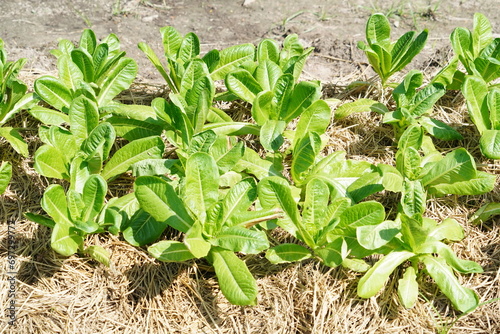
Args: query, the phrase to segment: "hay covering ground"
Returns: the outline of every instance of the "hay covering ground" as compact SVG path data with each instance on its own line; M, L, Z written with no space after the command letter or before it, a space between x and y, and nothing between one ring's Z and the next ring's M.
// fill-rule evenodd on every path
M23 212L42 213L39 203L44 190L51 182L35 173L31 156L40 144L36 136L39 124L23 113L10 122L12 126L24 128L23 133L29 144L31 158L22 158L14 152L6 142L0 142L0 160L12 161L14 177L7 191L0 199L0 240L2 268L7 268L7 220L15 222L17 265L17 319L15 327L11 327L2 319L0 332L25 333L413 333L443 333L451 328L450 333L500 333L500 302L484 304L473 313L460 318L447 299L427 277L422 278L419 300L413 309L407 310L399 304L396 291L397 278L391 279L384 290L375 297L365 300L356 297L356 284L361 275L341 268L332 269L311 261L285 265L270 265L263 256L246 257L247 264L257 280L259 289L258 306L242 307L230 305L220 292L213 272L205 262L199 261L182 264L160 263L149 257L145 251L131 246L119 238L109 234L90 236L87 243L101 245L112 253L110 268L83 257L60 258L50 247L50 229L23 219ZM461 283L477 291L482 303L500 297L500 230L498 217L477 227L468 223L467 218L483 204L492 201L500 202L500 191L498 187L491 193L480 196L451 196L429 201L426 215L439 220L449 217L457 219L464 227L467 237L452 247L460 257L478 262L484 269L484 273L460 276ZM379 115L364 113L351 116L341 122L333 121L328 130L330 140L324 153L345 149L349 158L393 164L394 150L391 128L381 124ZM445 152L457 147L466 147L476 159L481 170L500 175L500 163L482 158L478 148L478 134L468 118L463 99L451 92L441 100L435 111L435 116L458 128L465 138L461 141L437 143L438 148ZM323 86L325 95L347 101L361 97L381 95L374 89L347 90L347 84L355 80L369 80L366 65L357 64L359 70ZM123 101L144 104L165 93L162 86L138 84L120 97ZM131 178L126 176L110 185L110 196L130 191ZM383 193L375 197L390 209L398 198L393 193ZM3 310L8 301L6 280L1 280L0 299ZM28 71L22 73L24 80L32 83L39 73ZM278 240L289 238L278 231L274 236Z

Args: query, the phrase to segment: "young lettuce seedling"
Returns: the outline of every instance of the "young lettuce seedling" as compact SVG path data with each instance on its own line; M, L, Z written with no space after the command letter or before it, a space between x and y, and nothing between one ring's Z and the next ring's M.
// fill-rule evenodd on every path
M398 144L398 151L396 155L396 165L404 179L402 194L396 221L400 231L395 237L382 243L373 243L374 238L367 238L364 231L360 229L357 235L360 244L368 249L375 249L384 246L391 251L380 253L385 255L362 277L358 284L358 296L365 298L371 298L382 288L393 271L399 266L407 262L410 263L399 282L398 295L403 305L408 308L414 305L418 297L417 275L424 270L432 277L440 289L451 301L454 307L460 311L467 312L478 306L478 297L472 290L462 286L455 275L454 271L461 273L480 273L483 269L475 262L458 259L452 250L443 240L452 241L461 241L464 236L462 227L453 219L445 219L440 225L432 219L422 217L426 209L427 195L444 196L448 194L469 195L481 194L493 190L496 177L477 170L473 159L465 149L458 149L449 153L444 157L433 148L430 138L425 136L421 127L413 125L404 132ZM427 152L422 158L419 151L422 147ZM421 269L420 264L424 264L425 270Z
M161 134L161 127L154 121L154 114L149 107L133 105L125 105L114 101L115 97L131 85L137 74L137 65L134 60L125 56L125 52L120 51L120 44L118 38L113 34L108 35L102 42L98 42L93 30L87 29L82 32L78 48L67 40L62 40L59 44L59 48L51 51L57 58L59 78L51 76L42 76L35 81L34 87L36 95L52 107L51 109L40 106L35 107L30 110L31 115L47 125L59 125L67 122L67 115L74 100L83 95L92 100L97 106L99 119L104 118L110 123L114 125L118 135L122 136L130 141L140 138Z
M204 152L196 152L187 158L184 178L179 193L164 179L152 176L142 176L137 178L135 184L135 195L142 209L153 217L156 221L165 223L186 234L183 241L160 241L148 247L149 254L161 261L176 262L199 258L205 258L213 265L223 294L231 303L239 305L255 305L258 292L256 282L246 265L235 253L256 254L266 250L269 246L266 233L254 226L260 223L281 216L275 209L268 210L248 211L257 198L257 185L253 178L246 178L237 183L221 198L220 187L220 167L212 156Z
M444 95L446 91L443 85L436 83L431 83L419 90L416 90L423 85L423 76L421 72L417 70L411 70L405 77L401 83L394 89L392 95L396 104L396 109L392 112L388 110L386 106L371 99L363 99L356 101L343 104L335 111L335 118L340 119L356 112L374 111L384 115L383 122L387 124L392 124L397 141L403 133L410 125L417 125L426 130L426 132L439 139L444 140L459 140L464 138L457 131L448 125L438 120L432 118L428 115L437 101Z
M390 77L395 73L403 69L424 47L427 39L428 34L427 30L423 30L418 36L415 31L408 32L401 36L396 42L392 42L390 38L391 31L390 24L385 15L376 12L368 19L366 27L366 40L368 44L360 41L358 44L358 48L365 52L368 59L374 70L380 77L383 85L385 85Z
M15 151L24 156L28 156L28 148L26 143L16 128L3 126L14 116L23 109L27 109L36 102L33 94L27 94L27 85L17 78L27 59L22 58L13 62L7 60L7 53L4 48L4 42L0 38L0 138L5 138L14 149Z
M216 50L212 50L206 54L202 59L200 56L200 44L198 36L192 32L183 36L173 27L168 26L160 29L165 58L168 64L166 68L150 46L143 42L139 43L138 47L148 58L164 78L171 91L174 93L183 95L184 86L187 82L190 84L208 75L213 81L224 79L227 73L247 61L253 61L255 53L255 46L250 43L233 46L220 51Z
M466 76L462 88L462 92L467 102L468 111L471 118L481 136L480 141L480 148L483 155L488 158L493 159L500 159L500 88L494 87L489 88L486 82L481 77L475 76Z
M490 83L494 80L500 77L500 38L493 38L492 27L488 19L482 13L475 13L473 21L473 31L460 27L455 29L450 36L451 44L454 52L454 56L450 62L443 68L433 81L445 85L447 89L461 89L466 75L472 75L482 78L486 83ZM465 73L457 67L459 62L465 67Z
M356 236L360 229L376 229L376 233L370 233L375 236L380 235L389 240L400 230L390 221L385 221L385 209L379 202L370 201L352 205L348 197L334 198L331 194L328 184L319 178L312 178L305 187L305 200L301 203L302 210L299 209L292 193L292 189L286 180L278 177L269 177L262 180L259 184L259 199L264 208L280 207L284 212L286 217L278 220L277 224L299 240L305 243L306 247L296 244L287 243L278 245L268 250L265 257L273 263L293 262L315 257L327 266L334 267L341 265L357 271L367 271L368 265L361 258L375 253L361 246Z

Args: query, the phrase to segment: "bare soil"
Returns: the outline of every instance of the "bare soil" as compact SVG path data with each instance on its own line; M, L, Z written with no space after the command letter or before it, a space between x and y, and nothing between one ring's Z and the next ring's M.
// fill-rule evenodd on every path
M500 333L500 303L491 303L460 319L447 300L427 278L422 279L422 293L415 308L406 311L399 303L395 291L397 280L391 281L384 292L368 300L356 298L357 274L337 268L329 269L311 261L293 265L271 266L264 259L248 258L247 263L257 279L260 291L258 306L240 307L229 305L218 289L217 282L209 268L202 262L190 264L161 264L148 257L144 250L134 248L112 235L94 236L88 242L101 245L112 252L112 267L106 268L88 259L75 256L68 258L58 257L50 248L50 230L23 219L23 212L40 212L39 199L50 181L35 174L31 159L19 158L3 141L0 145L0 160L12 160L15 174L7 193L0 200L0 264L4 269L7 219L15 221L18 245L17 326L9 327L1 314L0 333L361 333L444 333L451 327L450 333ZM449 34L457 26L471 28L474 12L482 12L491 20L494 32L500 33L500 1L477 0L465 1L443 0L347 0L237 0L50 0L1 0L0 5L0 37L4 40L10 61L24 56L29 60L22 75L27 81L45 73L56 74L55 58L48 52L57 47L58 38L77 41L83 29L92 28L99 38L113 32L120 38L122 49L140 65L137 81L154 90L165 82L137 47L137 43L145 41L161 54L160 27L171 25L183 33L194 32L200 37L203 52L242 43L257 43L265 37L282 41L288 34L297 33L305 46L315 46L315 51L306 64L304 78L321 80L326 88L342 86L373 75L364 56L356 47L356 42L364 39L365 23L371 13L382 12L390 16L394 38L409 30L428 29L430 38L424 50L409 67L423 70L429 78L450 58ZM463 284L476 290L482 302L500 297L500 226L498 218L480 226L471 226L466 219L473 211L488 201L500 202L499 189L490 194L462 198L448 197L431 202L428 215L439 220L451 216L464 225L468 237L453 247L460 257L476 261L484 267L485 273L460 277ZM332 149L347 151L352 158L367 159L371 162L387 162L391 159L389 130L380 126L379 120L360 114L331 126ZM458 144L470 150L483 170L500 175L500 163L481 158L477 145L477 134L471 125L460 97L451 97L439 107L438 116L461 127L466 138ZM36 148L36 123L25 117L20 117L32 153ZM1 308L6 309L8 283L4 279L0 283ZM135 91L130 97L138 99L149 93ZM380 198L383 203L394 199ZM443 143L442 150L450 149Z

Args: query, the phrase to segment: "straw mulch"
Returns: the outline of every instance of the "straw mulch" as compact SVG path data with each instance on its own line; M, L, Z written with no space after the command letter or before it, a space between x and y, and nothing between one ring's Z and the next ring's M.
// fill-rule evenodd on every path
M245 258L258 283L259 289L258 306L242 307L230 305L220 292L213 272L204 260L182 264L159 263L148 256L144 249L132 247L121 239L109 234L90 236L86 242L101 245L112 253L110 268L76 255L65 259L50 249L50 229L23 219L23 212L42 213L39 203L44 190L52 181L35 174L32 158L23 158L16 154L6 142L0 142L0 160L12 161L14 177L7 191L0 199L0 240L2 268L6 268L6 221L15 221L17 264L17 320L14 328L1 319L0 332L29 333L413 333L500 333L500 302L484 304L471 314L461 317L427 276L421 280L419 300L414 308L407 310L399 303L396 292L397 276L388 282L385 289L374 298L364 300L356 297L356 284L361 275L341 268L332 269L311 261L285 265L270 265L262 255ZM478 262L484 269L484 273L460 276L461 283L477 292L482 303L500 297L500 228L498 217L477 227L468 223L468 217L483 204L492 201L500 202L500 191L498 187L494 192L480 196L452 196L429 201L427 215L438 220L450 217L457 219L464 227L467 237L452 247L460 257ZM328 131L331 138L325 152L346 150L349 158L394 164L394 150L391 128L381 124L379 115L364 113L351 116L341 122L333 122ZM457 95L449 94L440 101L435 113L437 117L459 128L465 139L459 142L436 144L444 152L456 147L465 146L475 157L481 170L500 175L500 163L483 158L479 152L477 134L468 117L463 100ZM11 122L15 126L24 128L23 134L27 140L32 155L40 144L36 139L38 123L23 113ZM121 98L136 103L147 103L156 96L163 94L160 87L141 84L128 92ZM328 96L341 97L344 101L377 93L366 89L346 92L345 84L340 82L324 85ZM109 187L113 193L130 191L130 178L124 177ZM398 200L394 194L384 193L375 198L390 207ZM8 283L2 279L0 293L2 309L8 303ZM276 239L288 238L277 231ZM358 80L364 71L352 75ZM23 73L29 79L30 73Z

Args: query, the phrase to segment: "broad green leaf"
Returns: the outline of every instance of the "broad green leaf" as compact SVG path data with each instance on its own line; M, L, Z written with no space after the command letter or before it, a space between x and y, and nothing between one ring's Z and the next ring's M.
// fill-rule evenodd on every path
M373 172L371 173L366 173L362 175L353 182L347 187L347 195L351 198L354 203L357 203L369 196L373 194L384 190L382 183L382 178L379 172Z
M64 256L70 256L76 253L83 244L84 241L82 236L79 235L77 229L71 225L63 223L57 223L54 227L51 236L51 247L58 253Z
M276 176L272 176L262 179L258 184L258 194L259 200L263 208L267 209L279 207L283 210L286 216L287 220L279 220L278 223L281 227L294 236L305 241L309 246L314 246L314 242L308 232L301 228L301 224L297 205L292 194L292 191L288 183L285 179Z
M234 226L223 230L222 232L217 235L215 239L209 240L213 245L221 247L221 248L235 252L240 252L246 254L257 254L269 248L269 244L266 233L264 231L252 230L238 226Z
M469 113L472 120L481 134L486 130L491 128L486 97L488 92L488 88L486 82L481 78L474 76L466 76L462 89L462 93L466 99Z
M384 164L377 164L377 168L379 172L382 176L382 184L385 190L396 192L401 192L403 189L403 177L399 171L393 166Z
M162 36L162 42L165 54L166 57L173 59L177 54L182 42L182 35L174 28L170 26L166 26L159 29Z
M321 147L321 137L315 132L309 132L307 136L302 137L296 144L294 148L293 154L293 158L291 166L291 172L293 180L297 183L299 183L304 180L308 172L314 164L316 158L320 151Z
M391 75L403 69L406 65L410 63L413 58L424 48L428 35L427 29L424 29L418 36L414 38L414 35L411 31L401 36L393 47L391 51L391 60L392 64L390 74Z
M39 106L36 106L28 111L30 115L44 124L49 125L60 125L64 123L69 123L69 118L67 114L51 109Z
M296 262L304 260L312 257L310 250L302 246L295 244L288 243L284 243L276 246L267 250L265 257L273 264L285 263L292 262Z
M200 52L200 44L198 36L191 32L187 34L183 38L177 53L177 58L186 64L190 60L198 56Z
M389 77L392 65L391 53L383 47L377 44L374 44L370 46L377 55L378 63L374 68L381 78L384 84Z
M261 128L260 133L260 141L263 147L268 151L275 152L279 150L281 146L284 142L284 139L282 135L285 129L287 124L285 121L275 120L267 120Z
M215 161L209 154L198 152L190 156L186 163L186 174L184 200L186 207L190 209L199 220L203 223L205 222L208 209L218 201L218 191L219 175L217 166Z
M94 77L94 67L93 60L91 54L87 51L83 49L75 49L71 51L71 58L73 63L77 65L83 75L84 80L89 83L94 82L95 78Z
M203 235L203 227L200 221L195 221L191 228L187 231L183 242L186 244L190 252L197 258L201 258L207 256L207 255L211 248L211 244L207 241L205 239Z
M360 259L349 258L345 258L342 263L342 266L356 272L360 272L360 273L368 271L370 269L370 265L365 262L364 260Z
M196 257L192 254L190 252L186 245L181 242L168 240L170 241L160 241L148 247L148 253L153 257L163 262L182 262L190 260Z
M23 215L28 219L31 221L50 228L52 229L54 228L56 224L54 221L54 220L42 215L31 213L24 213Z
M358 282L357 293L361 298L369 298L374 296L382 289L390 275L396 268L407 260L415 255L414 253L403 251L395 251L385 256L381 259L371 268L367 272Z
M69 177L69 171L64 159L63 153L54 147L47 145L43 145L35 151L34 160L35 160L34 167L37 172L38 173L44 176L53 178L64 179Z
M270 110L269 119L282 120L287 115L292 93L295 85L293 76L290 74L282 74L278 79L275 85L273 90L272 107L266 107L265 110ZM266 106L268 103L261 103L261 105ZM263 102L267 102L267 98L265 98Z
M238 172L242 172L243 171L249 174L253 175L260 180L268 176L276 176L281 175L275 167L271 161L265 160L263 159L254 151L252 149L246 148L243 156L236 164L234 170Z
M82 214L82 219L85 221L93 220L101 211L104 206L105 197L107 192L107 184L105 180L99 175L91 175L87 180L84 186L83 191L82 198L86 208L83 215Z
M74 222L82 219L82 215L84 210L85 210L85 203L83 202L82 193L78 192L73 189L69 189L66 194L67 200L67 205L70 217L70 219Z
M101 246L97 245L92 245L85 249L85 253L89 254L90 257L103 264L109 267L110 265L110 252Z
M467 29L459 27L459 28L454 29L450 36L450 40L454 51L459 57L462 62L467 62L463 65L468 67L467 60L474 57L473 54L472 36L471 32Z
M314 253L321 258L324 264L328 266L333 268L338 266L342 264L343 260L347 257L348 253L348 246L343 238L340 237L321 248L315 249Z
M14 149L17 152L25 157L27 157L29 153L28 150L28 146L20 134L16 129L9 127L0 127L0 138L4 137Z
M479 223L484 222L490 219L492 216L500 214L500 203L495 203L491 202L483 206L479 209L471 216L470 221L473 223Z
M480 141L480 145L481 153L486 157L490 159L500 159L500 130L485 130L481 136Z
M421 118L421 123L425 130L432 135L437 138L441 140L463 140L463 136L454 129L448 125L438 120L432 118L426 117Z
M412 308L415 304L418 298L418 286L416 272L414 267L410 266L405 271L402 278L398 282L398 295L402 303L405 308Z
M90 133L87 139L84 140L80 147L81 151L86 154L86 159L89 160L93 159L97 155L103 159L107 159L111 149L115 141L116 134L114 128L110 123L106 122L102 122L95 127Z
M215 248L214 248L209 252L211 263L212 261L218 279L220 288L224 296L234 305L256 305L258 292L256 282L245 263L236 256L233 252Z
M175 169L175 165L180 161L177 159L147 159L140 161L131 165L132 175L137 177L140 176L152 176L168 174L172 174L172 170Z
M7 188L8 185L12 176L12 165L8 162L2 161L0 165L0 195L4 193Z
M306 193L302 213L302 220L304 227L315 240L319 232L325 227L326 223L328 205L330 194L328 187L323 181L317 178L314 178L308 182L306 186Z
M123 231L123 236L128 243L135 246L142 246L153 242L158 239L166 228L169 221L158 221L154 219L152 215L141 209L140 209L131 217L129 222L126 227Z
M416 215L420 215L424 213L426 208L426 193L421 182L417 180L415 181L406 180L404 183L404 188L402 192L401 204L403 212L408 216L412 217Z
M214 155L213 149L210 153L215 159L218 167L221 174L226 173L233 169L239 160L243 157L246 147L243 141L240 141L230 149L225 148L225 152L219 155Z
M255 46L250 43L246 43L248 44L243 44L229 47L220 51L220 59L216 68L212 71L211 76L214 81L224 79L228 73L240 65L248 61L253 61L255 57Z
M190 144L186 152L190 155L198 152L203 152L207 153L216 140L217 136L215 132L211 130L208 130L198 133L192 137Z
M444 95L446 91L444 87L440 84L435 83L427 86L418 92L412 100L411 106L409 108L409 112L414 116L420 116L424 114L429 111L440 98Z
M240 69L229 72L225 79L225 83L228 91L235 95L244 101L251 103L253 103L255 98L257 94L261 92L263 89L254 77L247 70L241 69Z
M334 114L336 119L341 119L346 117L354 113L362 112L375 111L379 113L385 113L389 111L386 106L374 100L365 98L361 98L353 102L344 103L344 104L340 106L336 109Z
M71 90L76 91L80 84L84 79L84 75L78 66L74 63L69 55L63 55L58 58L57 64L59 77L62 82L65 86L70 88Z
M307 108L321 96L321 88L319 84L315 82L302 81L295 85L290 97L290 101L288 104L286 109L278 109L279 119L288 122L301 115L303 111Z
M259 44L257 48L257 60L259 64L269 60L272 62L277 64L279 61L279 49L277 44L275 40L269 39L263 39Z
M468 180L455 182L450 184L446 183L439 184L428 186L427 190L429 195L433 195L437 197L445 196L449 194L464 195L474 195L483 194L491 191L494 189L496 180L496 175L489 174L485 172L478 171L476 176Z
M374 250L379 248L385 245L391 241L400 231L401 227L400 222L387 220L377 225L367 225L358 227L356 230L357 239L360 245L365 248L370 250Z
M457 182L470 180L476 176L476 166L473 158L467 150L463 148L459 148L447 154L442 160L435 162L431 162L425 165L422 171L422 183L424 186L435 185L444 183L449 184Z
M79 43L79 47L86 50L89 54L93 54L97 44L97 39L94 32L90 29L84 29L81 35Z
M37 95L39 96L46 102L58 110L66 112L70 105L72 100L72 94L68 88L56 78L49 76L42 76L35 81L34 85L34 89Z
M492 42L493 38L492 33L492 28L490 23L486 16L480 13L475 13L473 19L472 44L473 54L474 58L478 57L481 51Z
M68 112L69 116L69 122L71 131L75 138L76 143L79 147L83 141L88 138L92 130L98 125L99 121L99 112L96 103L84 96L79 96L73 100L71 104Z
M127 117L115 116L110 117L105 120L112 125L115 130L117 135L124 138L129 141L133 141L139 139L152 136L160 136L163 130L161 126L155 121L147 120L148 121L139 120Z
M489 92L487 96L487 103L489 111L489 115L491 123L491 129L500 130L500 89L498 88L494 88L489 91Z
M69 217L66 196L64 190L61 185L53 184L46 188L41 201L41 207L53 218L57 225L73 226L73 224Z
M194 88L196 81L201 79L205 76L209 75L208 69L205 63L200 59L194 59L189 61L184 71L180 84L180 94L184 96L190 91Z
M124 90L129 88L136 76L137 72L137 64L132 58L121 58L117 63L106 71L99 79L96 83L101 88L97 97L97 103L99 106L103 106L109 103L115 97Z
M330 123L331 113L330 107L328 105L324 100L317 100L308 107L302 114L296 126L295 133L296 133L294 141L298 141L296 140L303 137L310 132L315 132L321 135L325 132Z
M434 257L428 255L420 257L425 265L428 273L434 280L442 292L449 298L456 309L462 312L470 311L476 308L479 303L479 298L473 290L463 287L460 283L450 267L446 263L444 259Z
M161 178L152 176L141 176L136 179L135 184L135 194L141 206L141 208L153 216L158 221L165 222L179 231L186 233L194 223L193 219L189 214L184 204L175 191L173 187Z
M458 241L462 240L465 236L463 229L460 223L459 223L454 219L450 218L446 218L439 224L435 228L430 231L429 236L433 237L437 240L443 240L445 239L451 241Z
M385 210L382 204L378 202L372 201L365 202L359 203L346 209L340 216L340 227L347 227L356 228L361 226L372 225L377 225L383 222L385 218Z
M278 79L283 73L280 67L276 63L268 59L263 61L259 62L259 65L256 70L255 77L261 88L261 90L265 90L272 91Z
M483 268L479 264L473 261L468 260L464 260L457 257L453 250L447 245L441 242L434 242L428 250L429 253L433 253L437 254L445 260L448 265L458 272L466 274L471 273L483 273Z
M390 36L391 30L389 22L385 15L379 13L371 15L367 22L366 29L366 39L370 45L374 44L378 44L384 47L389 47L390 43Z
M268 120L271 119L271 115L273 115L275 106L273 104L274 96L273 92L269 91L263 91L258 94L254 100L251 110L252 116L256 123L261 126Z
M226 224L229 226L233 225L232 223L240 213L247 211L249 208L257 198L257 184L253 178L245 178L230 189L222 201L222 214L220 224L222 225Z
M156 136L151 136L133 141L119 149L107 163L103 169L101 175L107 180L108 180L127 171L132 164L145 159L156 158L160 159L162 157L164 149L164 144L161 138Z

